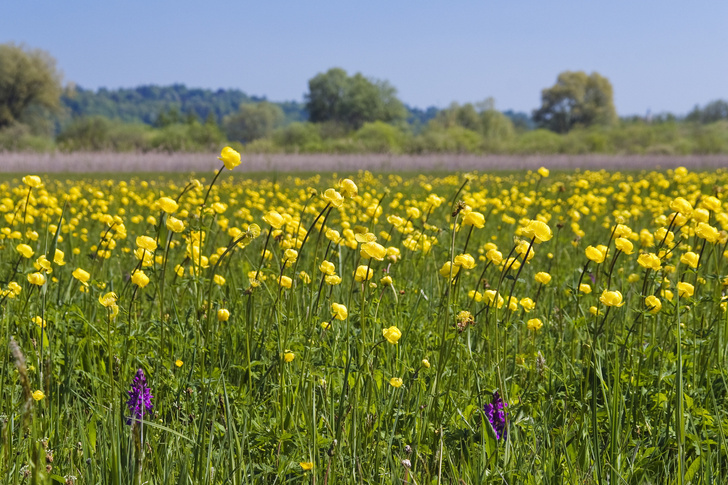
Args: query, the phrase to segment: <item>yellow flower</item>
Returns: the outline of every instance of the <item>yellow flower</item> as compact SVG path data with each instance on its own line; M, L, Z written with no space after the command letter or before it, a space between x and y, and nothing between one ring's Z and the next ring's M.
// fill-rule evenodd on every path
M290 289L292 286L292 280L289 276L282 275L277 281L280 286Z
M538 172L539 175L544 178L548 177L550 172L549 171L548 169L544 167L540 167L537 172Z
M655 314L659 312L662 308L662 304L659 298L653 295L651 295L645 298L645 304L647 308L650 313Z
M228 146L227 146L222 149L220 157L217 158L222 161L223 161L224 165L228 170L232 170L240 164L241 160L241 156L239 152Z
M641 266L648 269L659 270L661 266L660 258L656 254L652 253L642 253L638 258L637 262Z
M537 331L541 329L543 325L543 323L540 319L536 318L532 318L534 319L529 319L527 322L527 328L532 331Z
M606 257L606 250L602 251L600 247L604 248L604 246L596 247L589 245L585 250L586 257L590 260L598 264L602 263Z
M185 223L181 220L174 217L170 215L167 217L165 225L166 225L167 229L175 233L181 233L185 227Z
M183 361L178 359L175 362L175 366L178 367L178 368L183 366Z
M355 281L360 282L367 281L373 277L374 271L366 266L360 264L357 268L354 274Z
M28 259L32 257L34 253L34 251L29 245L21 243L16 246L16 251L20 253L23 257Z
M340 276L336 275L329 275L325 276L325 283L331 286L335 286L340 284L342 280Z
M422 359L422 361L421 362L424 367L429 369L431 366L428 360L429 359Z
M682 214L687 217L691 215L693 208L691 204L687 200L682 197L678 197L671 201L669 205L671 209Z
M504 300L502 296L495 290L486 290L483 292L483 296L488 306L492 306L496 305L498 309L504 305Z
M549 226L545 223L541 221L537 220L531 220L524 229L523 233L525 237L531 238L535 238L535 242L538 243L549 241L553 236L552 232Z
M339 183L339 187L343 196L349 198L355 197L358 193L358 188L352 180L347 178L340 181Z
M631 241L623 237L619 237L615 239L615 247L622 252L627 255L632 254L633 250L633 245Z
M39 316L35 316L31 321L41 328L45 328L46 326L46 322L43 318Z
M312 462L300 462L299 464L304 471L308 471L312 469L313 469L314 465Z
M678 295L684 298L693 296L694 292L694 288L692 284L685 282L677 282Z
M483 214L475 211L471 211L464 214L462 221L462 225L468 225L473 226L477 228L483 228L485 223L485 218Z
M282 215L276 211L272 210L267 213L263 216L263 220L275 229L280 229L284 223L284 219Z
M713 243L719 239L720 235L718 231L715 227L711 226L708 223L700 222L696 228L695 232L700 238L704 239L708 242Z
M534 277L535 281L544 285L548 284L551 280L551 276L549 273L545 272L538 272Z
M303 270L299 272L299 277L302 281L304 284L308 284L311 282L311 278L309 274L304 271Z
M326 202L330 204L334 207L339 208L343 206L344 198L339 192L332 188L329 188L324 192L323 197Z
M156 250L157 246L156 240L148 236L143 235L136 238L136 245L140 248L153 252Z
M400 330L395 326L390 327L382 330L382 334L387 341L392 344L396 344L402 335Z
M225 322L229 320L230 316L230 312L229 310L224 308L221 308L217 310L217 317L218 321L223 322Z
M335 265L332 263L326 260L324 260L320 265L319 269L323 274L327 275L331 275L335 274Z
M40 177L35 175L25 175L22 180L24 184L32 188L39 188L43 185Z
M382 284L384 286L392 286L393 284L393 280L391 276L387 275L380 279L380 284Z
M451 263L452 262L448 261L443 264L443 265L439 271L439 273L441 276L446 278L450 277L451 271ZM460 266L456 265L455 264L452 268L452 275L453 277L459 272Z
M618 291L610 291L605 289L599 299L604 305L612 307L621 307L624 303L622 300L622 294Z
M454 257L454 264L463 268L467 270L474 268L476 264L475 259L469 254L461 254Z
M503 256L501 252L494 248L490 249L486 252L486 258L491 261L494 265L496 265L500 264L503 260Z
M98 300L100 304L107 308L115 304L118 298L116 294L113 292L109 292L107 293L99 296Z
M698 265L698 261L699 257L696 253L689 251L682 254L680 258L680 262L689 266L694 269L696 269Z
M214 283L218 285L218 286L222 286L225 285L226 281L224 277L216 274L213 278Z
M146 287L150 281L149 277L141 270L135 270L131 278L131 282L142 288Z
M289 363L293 361L295 359L295 355L292 351L288 350L286 350L283 357L285 361L285 362Z
M44 285L46 281L46 277L41 273L40 272L36 272L28 275L27 278L29 282L30 283L37 286L42 286Z
M345 305L333 302L331 306L331 310L333 315L335 319L344 321L348 316L348 311Z
M44 399L45 395L43 391L41 390L37 390L32 393L32 396L35 401L39 401L43 399Z
M590 294L592 291L592 289L590 285L585 283L581 283L579 287L579 291L586 294Z
M54 264L61 266L65 265L66 264L64 260L65 255L63 251L56 249L54 255Z
M84 270L80 268L76 268L72 273L72 276L78 280L83 284L88 287L88 281L90 278L90 274Z
M403 382L401 378L396 377L392 377L389 381L390 385L396 388L400 388L403 384Z
M536 304L535 303L531 298L525 297L520 300L520 304L523 308L526 313L527 313L531 311L535 308Z
M360 254L362 258L367 259L373 258L378 261L382 261L386 255L386 249L381 245L375 242L368 242L361 245L361 249Z
M598 308L595 306L591 306L589 309L589 311L591 314L596 316L597 315L601 312L598 311Z
M176 212L179 206L176 201L168 197L161 197L157 202L157 204L161 210L169 214Z

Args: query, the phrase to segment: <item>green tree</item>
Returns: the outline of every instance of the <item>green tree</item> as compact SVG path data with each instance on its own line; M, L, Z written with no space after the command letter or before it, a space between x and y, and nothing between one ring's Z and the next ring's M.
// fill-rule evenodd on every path
M613 91L612 86L608 79L595 72L589 75L582 71L573 72L566 71L559 74L555 85L541 91L542 106L534 112L533 118L540 126L558 133L565 133L576 126L611 125L616 122L617 117L613 101Z
M61 85L61 76L56 67L55 61L47 52L40 50L32 50L11 44L0 44L0 130L15 123L30 122L32 117L48 111L53 112L58 111L60 105Z
M257 139L264 138L270 136L276 128L280 126L285 118L283 110L277 105L267 102L259 102L261 103L241 104L237 113L225 117L223 121L224 130L230 140L248 143Z
M386 82L367 79L360 72L350 77L342 68L333 68L325 73L319 73L313 78L309 80L309 92L306 96L307 103L306 107L309 114L309 120L316 123L327 122L333 122L343 125L349 129L359 129L366 122L382 121L388 123L393 123L406 120L407 110L396 96L396 89Z

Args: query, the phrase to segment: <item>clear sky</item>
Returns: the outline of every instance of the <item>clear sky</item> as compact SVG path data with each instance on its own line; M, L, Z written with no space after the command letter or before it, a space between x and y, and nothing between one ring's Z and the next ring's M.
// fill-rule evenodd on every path
M46 50L56 59L66 81L88 88L184 83L189 87L238 89L276 101L303 100L309 78L334 66L391 82L403 102L418 107L480 101L492 95L498 108L529 112L540 105L540 90L553 84L562 70L596 71L612 80L619 115L671 112L681 114L715 99L728 99L728 1L643 0L567 1L550 0L492 1L365 0L230 1L144 0L0 0L0 43L12 42Z

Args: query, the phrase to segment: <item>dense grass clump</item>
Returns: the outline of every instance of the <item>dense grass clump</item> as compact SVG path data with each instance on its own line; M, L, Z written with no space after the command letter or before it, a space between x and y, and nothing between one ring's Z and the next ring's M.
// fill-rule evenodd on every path
M728 323L723 295L728 281L728 207L725 196L728 172L693 173L682 168L660 172L539 172L399 176L363 172L348 175L244 179L228 174L241 160L228 148L220 155L224 165L211 179L155 178L53 180L34 176L11 178L0 184L0 346L1 482L6 483L413 483L725 483L728 477L726 359Z

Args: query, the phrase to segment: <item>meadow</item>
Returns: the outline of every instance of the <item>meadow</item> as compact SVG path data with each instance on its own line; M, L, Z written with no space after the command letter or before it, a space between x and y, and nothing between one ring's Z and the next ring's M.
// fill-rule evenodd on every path
M5 175L0 181L0 347L4 348L0 373L1 483L127 484L378 483L639 484L728 483L726 356L728 348L728 263L728 170L661 170L532 170L438 174L350 172L308 175L242 176L246 159L227 147L209 174L87 176Z

